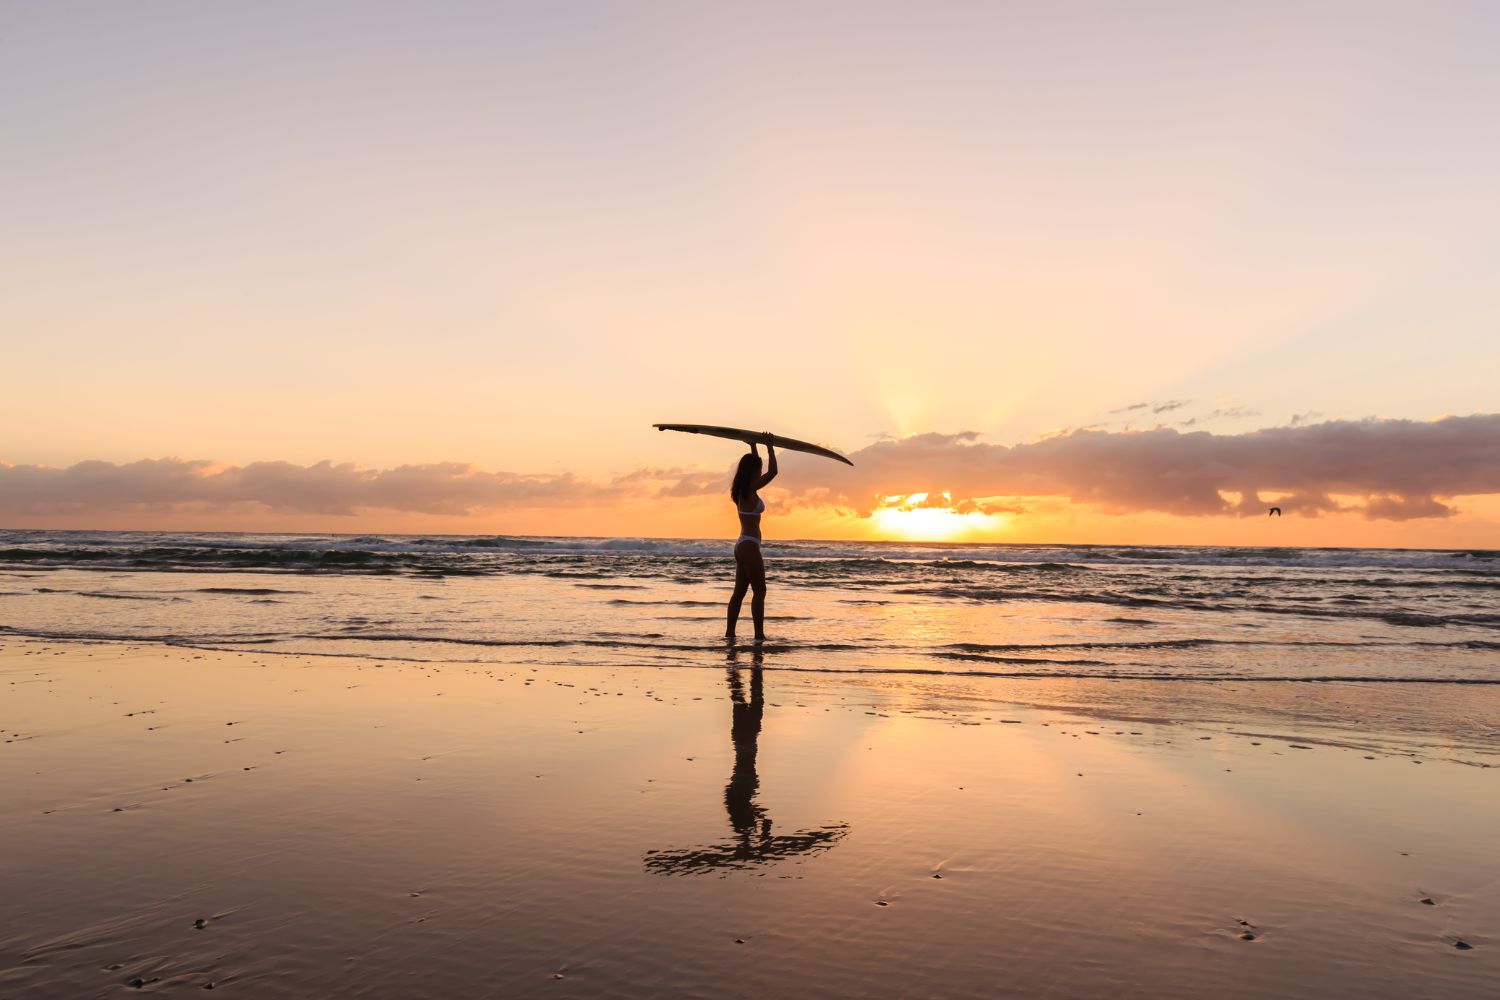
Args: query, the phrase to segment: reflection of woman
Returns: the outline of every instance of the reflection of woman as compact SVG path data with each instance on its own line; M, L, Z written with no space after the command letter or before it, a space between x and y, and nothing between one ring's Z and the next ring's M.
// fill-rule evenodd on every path
M757 768L758 743L765 712L762 650L754 650L747 692L738 661L739 649L728 650L728 682L731 705L730 733L734 758L731 774L724 790L724 804L733 833L731 840L684 849L647 851L644 861L646 869L662 875L689 875L727 869L746 869L790 859L802 859L830 849L848 832L845 823L833 823L789 834L773 835L771 818L758 800L760 784Z
M732 708L731 739L734 752L734 764L730 779L725 789L725 804L732 827L741 838L745 849L750 849L750 839L760 826L761 835L769 837L771 824L763 809L754 801L759 785L756 763L758 742L764 712L763 673L757 652L757 661L750 675L750 697L747 703L739 669L731 662L728 676Z
M756 643L764 640L764 614L766 587L764 565L761 550L761 517L765 509L765 502L758 495L758 490L770 483L777 475L778 469L774 447L768 443L769 470L762 474L763 466L755 444L751 444L751 453L741 457L733 479L730 492L740 521L740 533L735 545L736 575L733 593L728 604L726 639L734 639L738 620L746 591L753 588L752 613Z

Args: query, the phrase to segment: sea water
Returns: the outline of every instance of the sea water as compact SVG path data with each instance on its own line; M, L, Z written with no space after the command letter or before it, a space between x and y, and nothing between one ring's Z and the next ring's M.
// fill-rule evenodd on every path
M800 671L1151 680L1500 684L1500 551L939 544L767 541L767 665ZM11 634L405 660L690 667L717 663L734 563L728 541L619 538L0 531L0 627ZM747 600L740 641L751 633Z

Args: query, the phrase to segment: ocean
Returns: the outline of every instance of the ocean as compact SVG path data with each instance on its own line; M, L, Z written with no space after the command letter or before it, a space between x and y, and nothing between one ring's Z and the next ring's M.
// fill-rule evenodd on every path
M1500 684L1500 551L942 544L769 541L764 545L770 582L765 667L810 672L1124 680ZM433 662L719 667L723 660L724 605L734 573L730 542L674 539L136 532L0 531L0 630L15 635L166 644L259 652Z

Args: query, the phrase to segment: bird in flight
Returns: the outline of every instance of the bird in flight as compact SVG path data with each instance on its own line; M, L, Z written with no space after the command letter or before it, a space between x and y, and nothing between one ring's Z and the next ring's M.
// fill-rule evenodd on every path
M1274 515L1278 517L1282 515L1282 509L1278 506L1269 507L1268 516Z

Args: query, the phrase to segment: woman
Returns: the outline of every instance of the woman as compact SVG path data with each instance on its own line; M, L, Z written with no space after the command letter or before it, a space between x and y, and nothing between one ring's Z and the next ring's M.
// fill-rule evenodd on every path
M735 638L737 623L746 591L753 588L752 613L756 643L764 641L764 612L766 588L764 564L761 552L761 537L760 521L766 505L757 493L777 476L778 468L774 447L768 443L769 471L762 474L762 462L755 444L751 444L751 452L741 458L733 479L730 491L740 522L740 533L735 545L736 577L733 593L728 604L727 641Z

